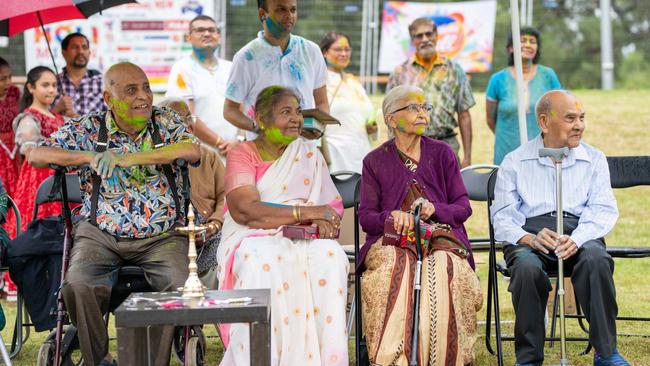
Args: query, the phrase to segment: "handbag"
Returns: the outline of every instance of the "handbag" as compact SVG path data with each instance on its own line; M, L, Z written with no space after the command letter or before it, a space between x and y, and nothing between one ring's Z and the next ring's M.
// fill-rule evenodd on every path
M24 299L27 310L37 331L52 329L56 326L56 315L51 311L57 307L57 295L61 284L60 280L64 237L64 224L61 216L53 216L32 221L27 227L27 229L10 242L7 251L7 262L10 273Z
M293 239L301 239L312 240L320 238L318 227L310 224L304 224L302 225L286 225L282 226L282 236L286 238ZM340 233L338 229L335 233L334 238L338 238Z
M450 226L446 224L434 223L420 222L420 240L425 254L438 250L447 251L458 256L463 259L467 258L469 253L462 242L453 234ZM411 230L405 235L396 232L394 226L394 218L390 215L385 219L384 232L382 239L382 245L389 245L401 247L414 247L415 243L415 231Z

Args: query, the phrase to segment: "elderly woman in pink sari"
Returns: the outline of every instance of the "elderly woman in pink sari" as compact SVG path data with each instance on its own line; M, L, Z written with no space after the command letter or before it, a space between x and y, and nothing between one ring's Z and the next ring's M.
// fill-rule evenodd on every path
M337 241L333 240L337 235L343 208L341 199L331 179L324 159L314 143L300 137L303 121L298 97L291 90L272 85L262 91L256 100L256 119L262 130L257 139L238 144L227 156L226 179L226 202L228 209L224 219L221 243L217 252L220 289L271 288L271 365L348 365L348 358L345 313L347 289L348 259ZM233 324L220 329L226 348L222 365L249 365L248 325ZM281 226L294 224L311 225L318 228L319 239L291 239L283 236Z

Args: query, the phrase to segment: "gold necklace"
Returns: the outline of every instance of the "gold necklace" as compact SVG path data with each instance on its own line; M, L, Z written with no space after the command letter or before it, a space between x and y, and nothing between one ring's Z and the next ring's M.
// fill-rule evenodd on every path
M263 161L273 161L278 159L281 154L281 153L276 152L272 152L270 147L268 147L268 143L263 139L258 139L255 140L255 142L256 146L260 155Z

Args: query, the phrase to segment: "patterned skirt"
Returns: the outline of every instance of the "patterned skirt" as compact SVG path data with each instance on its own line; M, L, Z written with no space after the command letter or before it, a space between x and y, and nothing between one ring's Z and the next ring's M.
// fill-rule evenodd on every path
M476 312L482 307L482 295L477 276L466 261L445 251L435 251L423 259L419 316L418 365L431 365L460 366L470 364L474 361L474 346L477 336ZM364 332L367 340L369 357L373 365L408 365L411 353L413 314L413 284L416 262L416 255L409 249L391 246L383 246L380 241L371 247L365 260L366 270L363 274L361 283Z

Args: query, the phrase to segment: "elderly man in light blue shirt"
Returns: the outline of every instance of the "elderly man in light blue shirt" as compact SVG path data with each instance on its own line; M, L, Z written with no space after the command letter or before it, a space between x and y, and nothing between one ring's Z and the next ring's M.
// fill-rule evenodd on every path
M566 270L571 276L577 298L590 324L590 340L595 349L594 362L596 366L629 365L618 352L616 346L616 322L617 308L613 278L614 261L606 251L603 237L614 227L618 216L616 201L611 188L608 165L604 153L580 141L585 127L583 106L574 95L561 89L545 93L536 104L536 115L542 134L507 155L499 168L495 189L495 199L491 209L496 239L505 242L504 255L512 276L509 287L516 315L515 328L515 344L517 365L542 365L544 358L543 350L545 330L544 319L545 309L551 287L547 272L557 268L557 257L564 258ZM539 151L541 147L554 148L569 147L569 154L562 163L563 185L563 213L555 213L555 168L550 158L539 158ZM564 215L564 235L560 237L555 230L556 214Z

